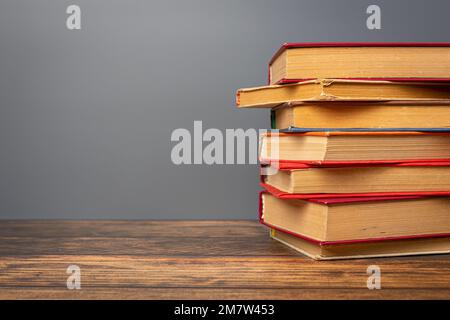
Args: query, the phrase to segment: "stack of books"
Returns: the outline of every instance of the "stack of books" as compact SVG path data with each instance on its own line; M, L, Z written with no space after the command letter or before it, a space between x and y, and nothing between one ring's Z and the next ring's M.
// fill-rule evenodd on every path
M330 259L450 253L450 43L379 43L309 44L295 43L283 45L269 63L269 86L241 89L236 94L237 106L243 108L271 108L272 130L260 137L261 184L265 189L260 195L260 221L270 228L271 237L315 259L322 260Z

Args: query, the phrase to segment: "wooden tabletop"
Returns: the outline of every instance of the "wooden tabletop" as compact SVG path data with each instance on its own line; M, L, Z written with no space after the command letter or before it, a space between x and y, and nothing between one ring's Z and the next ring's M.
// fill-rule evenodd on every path
M0 225L0 299L53 299L57 298L74 299L318 299L383 298L387 299L450 298L450 255L375 259L346 260L327 262L314 261L270 239L267 230L256 221L23 221L11 221L1 220ZM381 268L381 289L368 290L367 285L367 268L372 264ZM67 285L67 269L71 264L80 267L81 289L68 290Z

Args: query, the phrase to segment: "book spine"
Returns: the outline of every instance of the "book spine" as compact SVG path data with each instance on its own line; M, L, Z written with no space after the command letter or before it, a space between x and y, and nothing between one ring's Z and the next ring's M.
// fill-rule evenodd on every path
M271 129L276 129L276 114L275 110L272 109L270 113Z

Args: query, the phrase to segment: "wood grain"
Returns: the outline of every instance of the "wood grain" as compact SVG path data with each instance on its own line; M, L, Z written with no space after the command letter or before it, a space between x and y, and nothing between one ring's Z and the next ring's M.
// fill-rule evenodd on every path
M269 238L266 229L254 221L0 221L0 298L5 299L239 299L393 299L450 299L450 255L318 262L305 257ZM66 285L66 268L74 263L81 268L81 290L67 290ZM368 265L378 265L382 272L382 290L368 290L366 286Z

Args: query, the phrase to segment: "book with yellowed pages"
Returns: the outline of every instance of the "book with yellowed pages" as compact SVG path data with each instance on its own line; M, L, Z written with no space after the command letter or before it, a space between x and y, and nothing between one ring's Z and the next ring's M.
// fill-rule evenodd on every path
M382 161L391 162L395 161L416 160L450 159L450 134L445 132L435 133L411 132L307 132L303 133L268 133L261 135L260 162L283 161L310 161L314 162L345 161L349 162L360 161Z
M241 108L272 108L281 104L292 102L355 101L412 101L417 100L440 101L450 99L450 83L416 82L370 81L356 80L322 79L320 80L311 80L292 84L267 86L251 88L239 89L236 93L236 105Z
M384 79L404 81L418 80L437 81L450 81L450 43L285 43L269 62L269 84L296 82L308 79L342 78L347 79Z
M285 129L290 127L329 128L435 128L450 128L450 102L445 103L441 102L435 103L429 102L389 102L385 103L359 102L302 103L286 105L276 108L272 112L272 129Z
M346 242L364 241L368 242L408 237L409 238L442 235L450 236L450 196L395 196L373 197L321 198L317 199L282 199L264 191L260 195L260 219L263 224L307 239L325 244L338 244Z
M360 242L329 245L324 245L319 242L309 241L303 238L275 229L271 229L270 234L272 238L316 260L327 260L348 259L401 256L436 254L443 254L450 253L450 237L435 237L411 239L402 239L386 241L368 242L358 243Z
M345 194L407 192L411 193L422 192L440 192L450 190L450 162L419 164L405 162L407 163L402 163L383 165L370 164L357 166L353 165L337 165L332 167L307 165L300 169L282 169L275 171L271 174L262 176L262 182L282 192L293 194Z

